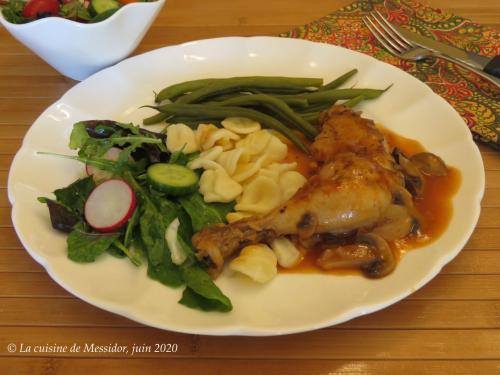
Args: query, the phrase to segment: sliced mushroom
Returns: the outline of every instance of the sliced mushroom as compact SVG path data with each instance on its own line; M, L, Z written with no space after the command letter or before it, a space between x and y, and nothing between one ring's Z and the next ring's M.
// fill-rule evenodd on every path
M372 247L362 244L352 244L350 245L340 246L333 248L326 249L317 260L317 265L326 270L344 268L359 268L366 264L370 263L376 260L376 255Z
M384 217L379 225L371 231L386 240L395 240L400 239L408 235L412 230L415 220L410 213L407 207L402 205L391 204L384 213Z
M326 249L317 260L317 265L325 270L344 268L360 268L366 276L372 278L379 278L385 276L394 270L396 263L394 255L385 240L376 234L371 233L358 236L356 244L342 246Z
M372 278L380 278L386 276L394 270L396 265L396 259L392 251L386 241L378 235L371 233L358 236L358 241L360 244L364 244L371 247L375 251L376 259L368 263L364 264L361 268L366 276Z
M400 166L405 178L405 186L408 191L414 196L419 196L422 194L424 187L423 179L422 175L420 171L414 163L402 153L399 149L395 148L392 153L395 160Z
M422 173L426 175L433 176L446 176L448 173L448 169L446 165L442 159L436 155L428 152L423 152L411 156L409 159L414 166Z

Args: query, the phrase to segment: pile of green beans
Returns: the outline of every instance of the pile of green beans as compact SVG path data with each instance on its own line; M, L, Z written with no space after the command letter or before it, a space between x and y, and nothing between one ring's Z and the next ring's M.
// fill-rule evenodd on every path
M199 123L208 122L218 123L226 117L247 117L260 123L263 127L273 129L283 134L301 150L308 153L308 149L294 130L299 131L311 140L318 134L317 122L321 112L330 107L339 100L345 100L344 105L353 107L362 101L377 98L387 90L365 89L357 88L337 89L357 73L357 69L352 69L324 86L321 78L304 78L264 76L200 79L175 84L162 89L155 97L156 106L146 106L156 109L159 113L143 120L145 126L165 121L169 123L183 123L196 128Z

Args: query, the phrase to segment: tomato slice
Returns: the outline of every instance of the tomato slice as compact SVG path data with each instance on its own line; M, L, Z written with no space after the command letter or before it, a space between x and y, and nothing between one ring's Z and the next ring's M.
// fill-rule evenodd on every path
M59 14L60 6L58 0L29 0L23 9L22 15L27 18L36 19L51 16L56 16Z

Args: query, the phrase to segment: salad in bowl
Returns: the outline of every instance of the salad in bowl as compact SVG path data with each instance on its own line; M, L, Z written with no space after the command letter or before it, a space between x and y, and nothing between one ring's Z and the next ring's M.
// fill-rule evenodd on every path
M25 45L63 75L76 80L82 80L102 69L118 62L127 57L138 45L164 5L165 0L146 2L142 1L126 4L129 0L89 0L62 0L62 4L57 0L31 0L26 2L21 0L8 0L2 4L0 15L0 23L19 41Z

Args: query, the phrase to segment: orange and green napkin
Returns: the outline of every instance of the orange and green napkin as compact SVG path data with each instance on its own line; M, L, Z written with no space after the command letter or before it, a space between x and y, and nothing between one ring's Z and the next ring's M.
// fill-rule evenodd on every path
M381 12L390 22L401 26L419 34L456 47L485 56L495 56L500 54L500 34L494 29L480 25L462 17L437 9L432 8L419 2L411 0L365 0L355 2L311 23L281 35L285 37L299 38L338 45L371 55L378 59L401 68L430 86L432 90L450 103L462 117L472 132L475 139L487 143L500 151L500 89L473 73L459 66L441 59L434 59L417 63L400 59L385 51L364 25L362 17L375 9Z

